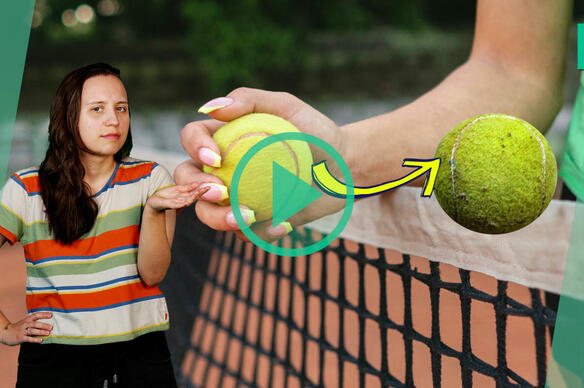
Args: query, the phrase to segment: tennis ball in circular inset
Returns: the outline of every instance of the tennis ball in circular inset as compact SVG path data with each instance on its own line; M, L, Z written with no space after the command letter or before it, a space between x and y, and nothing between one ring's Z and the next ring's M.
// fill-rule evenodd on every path
M240 205L245 205L255 212L256 221L263 221L272 217L272 205L273 185L272 178L273 162L275 162L308 184L312 183L312 156L308 143L301 141L281 141L268 145L256 153L246 165L242 173L238 187L238 201ZM250 148L260 141L272 135L289 132L300 132L295 126L283 118L274 115L263 113L252 113L231 121L222 127L213 135L213 139L220 148L222 160L219 168L204 166L203 171L219 177L230 191L233 174L239 161ZM219 205L228 205L230 200L225 200Z
M494 234L511 232L526 226L538 217L547 207L554 193L557 179L556 162L552 150L543 135L529 123L512 116L501 114L486 114L471 118L457 125L443 138L437 149L435 156L440 158L441 162L435 185L435 191L438 202L447 214L460 225L477 232Z

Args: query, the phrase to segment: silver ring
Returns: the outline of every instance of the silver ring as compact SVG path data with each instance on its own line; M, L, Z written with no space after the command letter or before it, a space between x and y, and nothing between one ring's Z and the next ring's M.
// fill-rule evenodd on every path
M28 335L29 329L29 327L26 327L25 330L25 334Z

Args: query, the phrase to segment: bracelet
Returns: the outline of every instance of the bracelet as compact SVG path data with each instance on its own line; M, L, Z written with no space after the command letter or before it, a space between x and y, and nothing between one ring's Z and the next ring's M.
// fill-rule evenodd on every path
M8 327L11 324L9 323L7 324L6 324L2 331L2 335L0 339L0 344L5 344L4 340L5 332L7 331Z

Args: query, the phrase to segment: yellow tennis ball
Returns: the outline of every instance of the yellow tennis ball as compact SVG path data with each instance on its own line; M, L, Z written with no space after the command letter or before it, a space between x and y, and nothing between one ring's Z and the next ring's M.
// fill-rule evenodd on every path
M526 226L538 217L547 207L554 193L557 179L556 162L551 148L543 135L529 123L512 116L501 114L486 114L471 118L455 126L442 140L434 156L442 159L435 185L436 197L441 206L451 218L466 228L479 232L493 234L510 232Z
M240 205L244 205L255 211L256 221L263 221L272 217L272 201L273 189L272 176L273 162L275 162L308 184L312 182L311 168L313 163L310 149L307 143L302 141L290 141L286 140L271 144L257 152L245 166L238 185L238 201ZM203 171L214 175L221 179L230 191L233 174L237 165L246 152L258 142L272 135L290 132L300 132L295 126L281 117L264 113L251 113L234 120L221 127L212 137L220 149L222 159L220 168L204 166ZM220 205L226 205L230 204L229 200L225 200Z

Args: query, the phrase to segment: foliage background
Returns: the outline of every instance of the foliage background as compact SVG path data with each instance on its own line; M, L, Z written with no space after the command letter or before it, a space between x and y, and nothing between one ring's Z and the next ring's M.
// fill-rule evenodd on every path
M416 0L412 1L350 0L274 0L270 1L250 0L153 0L146 2L123 0L97 0L85 2L95 10L95 17L90 23L67 27L62 22L63 12L68 9L76 10L81 4L79 0L37 0L24 80L22 109L40 110L47 106L58 83L69 70L95 61L106 61L122 69L122 75L136 103L157 106L183 104L225 94L239 85L290 91L304 97L325 95L386 96L418 93L439 80L453 67L465 60L470 48L475 2L466 0ZM109 16L99 12L109 4L117 7L117 12Z

